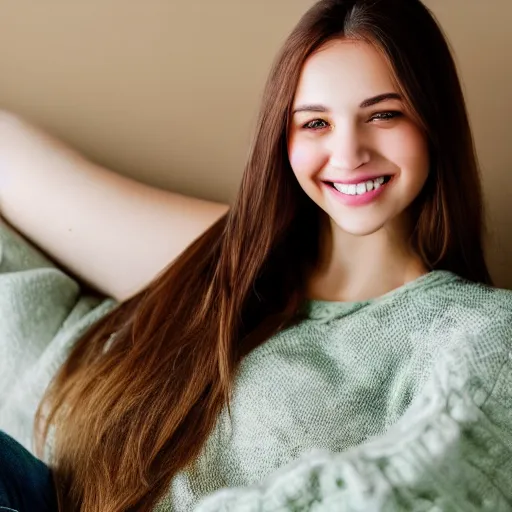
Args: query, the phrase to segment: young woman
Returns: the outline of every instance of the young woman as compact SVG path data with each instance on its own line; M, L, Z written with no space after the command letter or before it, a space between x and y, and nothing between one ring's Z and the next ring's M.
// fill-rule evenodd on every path
M512 418L508 410L506 389L511 390L512 293L492 288L483 253L482 198L475 153L460 85L447 43L429 11L417 0L321 0L306 13L285 43L270 74L255 138L237 199L226 214L223 207L152 190L87 164L64 159L36 179L41 209L22 207L23 181L12 172L2 198L5 218L82 278L121 301L118 307L95 324L78 342L47 391L38 415L39 455L46 440L52 447L51 466L61 509L82 511L191 510L203 497L227 486L241 489L216 494L208 510L356 510L375 510L420 499L442 510L511 510ZM123 283L104 255L115 250L115 265L127 265L133 281ZM59 187L92 186L54 206ZM139 250L149 235L156 257ZM291 475L309 475L289 493ZM328 491L327 470L336 467L344 477L333 477ZM323 460L308 456L314 449L327 450ZM131 236L122 240L110 236L127 228ZM120 214L104 218L107 205ZM385 440L385 444L368 445L368 438Z

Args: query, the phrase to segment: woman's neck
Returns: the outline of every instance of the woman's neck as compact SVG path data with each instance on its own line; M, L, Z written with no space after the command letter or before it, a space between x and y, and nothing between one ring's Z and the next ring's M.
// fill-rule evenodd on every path
M378 297L423 275L428 271L419 257L413 252L408 243L410 230L397 226L396 222L394 226L389 225L370 235L362 236L355 236L342 231L335 225L323 231L321 238L321 247L319 263L308 284L308 297L313 299L354 302Z

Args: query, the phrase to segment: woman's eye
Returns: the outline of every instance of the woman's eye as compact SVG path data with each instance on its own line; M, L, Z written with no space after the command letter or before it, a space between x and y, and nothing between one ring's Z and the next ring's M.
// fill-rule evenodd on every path
M374 114L370 119L370 121L388 121L396 118L402 116L402 113L397 111L391 111L387 112L382 112Z
M328 125L325 121L320 119L316 119L307 123L303 126L303 128L311 130L318 130L327 127Z

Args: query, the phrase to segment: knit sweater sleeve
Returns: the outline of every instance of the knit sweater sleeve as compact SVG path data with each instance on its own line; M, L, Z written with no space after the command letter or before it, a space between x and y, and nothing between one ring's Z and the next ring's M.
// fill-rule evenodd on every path
M467 351L455 350L444 354L421 393L397 423L383 435L343 453L320 451L310 452L271 475L264 481L249 487L224 489L208 496L196 507L195 512L232 511L240 512L301 511L430 511L499 512L512 510L512 375L511 328L498 326L492 334L499 350L482 358L478 353L478 346L471 351L477 356L468 358Z

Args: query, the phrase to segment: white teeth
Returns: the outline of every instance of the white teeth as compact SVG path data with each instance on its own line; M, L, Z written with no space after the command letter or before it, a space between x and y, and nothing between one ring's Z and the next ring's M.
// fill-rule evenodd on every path
M359 183L361 184L357 184L356 189L357 195L361 195L365 193L367 191L365 183Z
M357 184L349 184L333 183L333 186L339 191L344 194L351 195L362 195L370 191L379 189L384 183L385 179L384 177L380 177L374 180L371 180Z

